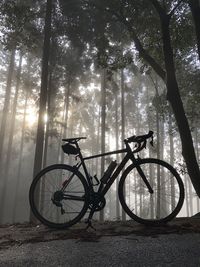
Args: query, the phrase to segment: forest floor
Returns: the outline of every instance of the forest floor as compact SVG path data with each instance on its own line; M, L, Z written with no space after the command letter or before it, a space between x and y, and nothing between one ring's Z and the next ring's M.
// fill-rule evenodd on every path
M160 235L173 234L200 233L200 214L199 216L188 218L178 218L165 225L153 227L145 226L139 224L133 221L107 221L103 223L97 222L93 222L93 226L96 230L89 228L86 231L86 224L82 222L68 229L56 230L48 228L40 224L36 225L32 225L29 223L6 225L0 225L0 249L6 249L15 245L20 245L28 243L44 242L56 240L77 239L81 241L85 241L92 242L98 241L101 237L106 236L113 236L128 235L132 234L140 236L150 236L155 238Z

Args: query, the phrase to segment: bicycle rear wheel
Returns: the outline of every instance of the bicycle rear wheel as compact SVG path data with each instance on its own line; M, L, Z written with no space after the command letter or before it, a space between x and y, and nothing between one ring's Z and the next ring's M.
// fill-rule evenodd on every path
M68 227L80 221L86 212L88 207L88 187L87 183L85 179L79 171L75 171L73 167L67 165L61 164L55 164L57 165L52 165L42 170L34 179L31 185L29 193L29 200L31 209L36 218L44 224L50 227L57 228L61 228ZM65 190L62 190L63 184L67 184Z
M150 159L142 159L138 161L139 166L140 166L153 190L153 193L149 193L149 191L146 185L136 169L135 165L130 165L124 172L120 180L119 185L119 198L122 206L125 211L131 218L140 223L145 224L149 224L154 225L167 222L175 217L179 212L183 204L184 198L184 188L183 183L180 177L177 172L172 166L165 162L157 159Z

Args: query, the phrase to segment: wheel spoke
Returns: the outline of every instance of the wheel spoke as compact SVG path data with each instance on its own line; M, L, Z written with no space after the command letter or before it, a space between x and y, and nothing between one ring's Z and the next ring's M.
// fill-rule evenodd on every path
M49 167L48 167L39 173L34 180L31 186L30 193L30 202L32 210L35 216L43 223L51 227L57 227L57 228L69 226L79 221L83 217L87 210L88 204L86 199L87 189L87 184L83 177L77 172L73 174L74 170L70 166L64 165L54 165ZM62 184L67 178L72 176L73 175L72 179L64 192L61 191L62 187Z
M153 190L153 194L149 193L148 189L146 185L134 166L129 166L123 175L120 184L120 200L123 207L130 217L142 223L152 223L152 219L155 223L158 222L162 222L167 221L171 219L177 215L181 208L183 203L184 195L183 183L182 183L181 179L175 170L168 164L162 161L155 159L146 159L141 161L140 166L146 178L150 184Z

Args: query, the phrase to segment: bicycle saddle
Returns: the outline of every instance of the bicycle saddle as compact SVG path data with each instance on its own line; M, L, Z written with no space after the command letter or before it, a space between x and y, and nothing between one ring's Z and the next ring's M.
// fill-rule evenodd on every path
M77 142L82 139L86 139L88 137L76 137L72 138L62 139L62 141L69 142Z

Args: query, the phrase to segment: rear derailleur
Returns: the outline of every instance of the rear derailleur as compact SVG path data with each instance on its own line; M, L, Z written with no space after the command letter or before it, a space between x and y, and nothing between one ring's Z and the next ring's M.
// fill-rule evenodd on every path
M61 213L62 215L66 212L65 211L63 207L63 203L62 205L61 200L63 200L63 192L61 191L56 191L53 195L51 199L53 203L53 204L57 205L56 206L61 208Z

